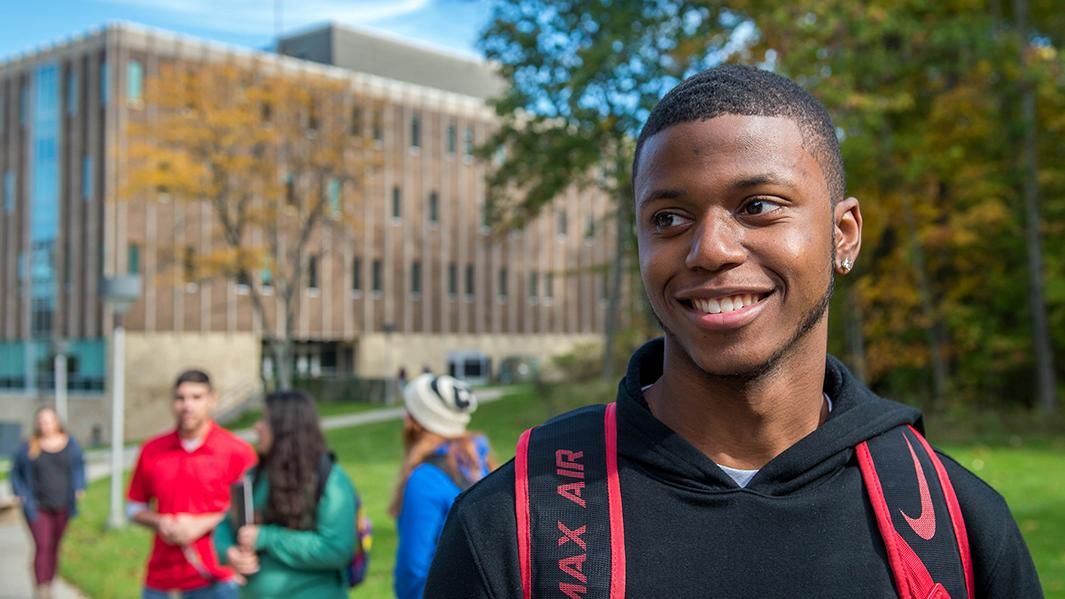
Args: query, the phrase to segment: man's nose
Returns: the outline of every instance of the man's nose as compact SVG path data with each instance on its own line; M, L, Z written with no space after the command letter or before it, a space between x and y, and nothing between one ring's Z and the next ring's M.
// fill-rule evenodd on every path
M714 272L735 266L743 262L747 256L747 251L743 243L746 230L727 210L714 207L697 222L685 263L688 268Z

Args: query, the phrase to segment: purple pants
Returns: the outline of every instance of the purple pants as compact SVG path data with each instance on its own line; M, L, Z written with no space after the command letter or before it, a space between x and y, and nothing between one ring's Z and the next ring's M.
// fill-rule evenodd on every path
M69 515L67 510L58 510L38 509L36 519L29 524L35 544L34 571L37 585L49 584L54 579L57 567L59 547L62 536L68 523Z

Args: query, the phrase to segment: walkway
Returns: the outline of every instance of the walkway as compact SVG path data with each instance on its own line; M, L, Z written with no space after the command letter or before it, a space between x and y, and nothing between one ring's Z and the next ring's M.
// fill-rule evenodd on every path
M31 599L33 595L32 564L32 545L29 531L22 518L20 510L13 508L0 514L0 582L0 599ZM75 589L62 581L57 579L53 589L53 599L81 599L82 597Z
M18 510L13 508L0 513L0 586L0 599L31 599L33 587L31 576L32 566L32 552L29 532ZM404 408L398 407L327 417L322 420L323 429L328 430L351 427L399 419L404 416ZM86 453L87 479L93 481L110 475L110 450L91 450ZM52 593L55 599L84 599L76 590L58 579ZM488 403L503 398L503 392L497 388L476 391L478 402ZM137 459L138 447L127 447L123 455L125 468L130 469ZM239 436L253 442L255 435L251 429L236 431ZM0 495L8 491L6 479Z

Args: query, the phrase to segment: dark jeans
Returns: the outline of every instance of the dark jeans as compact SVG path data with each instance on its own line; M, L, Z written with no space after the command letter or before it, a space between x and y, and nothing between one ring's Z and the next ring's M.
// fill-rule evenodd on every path
M239 587L237 583L233 581L220 582L201 588L192 590L180 591L180 596L184 599L237 599L239 592ZM172 596L169 592L161 591L145 587L142 592L142 599L168 599Z
M69 517L67 510L53 510L45 508L38 508L36 519L28 524L35 542L34 571L37 586L51 583L56 573L60 541L67 525Z

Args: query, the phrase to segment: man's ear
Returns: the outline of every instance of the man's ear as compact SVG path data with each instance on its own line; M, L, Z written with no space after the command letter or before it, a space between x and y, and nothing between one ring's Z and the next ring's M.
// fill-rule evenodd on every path
M834 227L833 240L836 255L834 267L840 274L845 274L853 268L857 261L860 252L863 222L859 202L856 197L849 197L834 205Z

